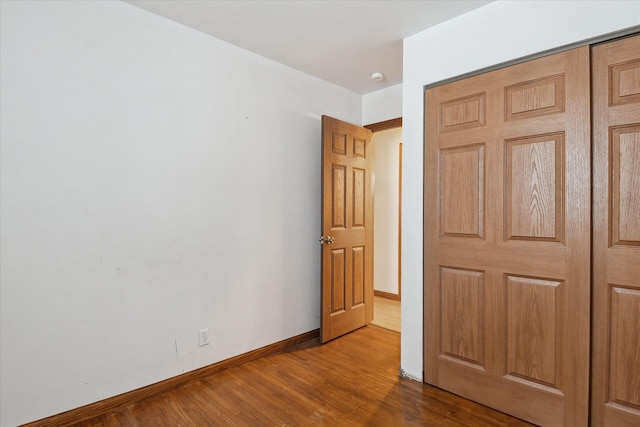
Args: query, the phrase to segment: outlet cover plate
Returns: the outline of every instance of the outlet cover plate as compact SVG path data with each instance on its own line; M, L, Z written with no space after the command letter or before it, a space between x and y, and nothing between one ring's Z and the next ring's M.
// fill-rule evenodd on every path
M204 328L206 329L201 329L199 332L199 346L201 347L210 344L210 332L209 328Z

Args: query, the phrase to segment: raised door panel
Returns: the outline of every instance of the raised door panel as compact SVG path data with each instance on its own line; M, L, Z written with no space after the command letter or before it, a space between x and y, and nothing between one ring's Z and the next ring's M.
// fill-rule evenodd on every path
M479 93L441 103L439 107L440 117L440 129L442 132L457 131L474 127L483 126L486 120L485 109L485 93Z
M363 138L354 137L353 150L353 157L367 158L366 157L366 152L367 140Z
M440 227L442 235L454 236L483 237L484 215L484 152L482 144L468 147L445 149L440 152L441 164L441 190Z
M347 155L347 140L348 136L345 132L334 131L330 134L332 135L331 145L331 149L332 153L339 155Z
M352 168L352 183L353 187L352 192L352 228L361 228L365 227L366 209L365 200L366 190L365 185L366 170L359 168Z
M609 93L610 103L613 106L625 104L635 104L640 103L640 60L631 60L620 63L612 64L609 69L609 73L610 89Z
M565 90L564 89L564 74L551 76L530 81L522 82L509 86L505 88L505 116L506 120L514 120L555 113L564 111Z
M611 208L611 245L630 245L635 246L640 245L640 200L638 196L640 190L640 125L630 125L632 126L615 127L610 130L610 166L611 194L610 198Z
M483 318L482 313L483 299L483 272L446 268L442 268L440 275L442 300L441 305L442 316L441 331L441 355L450 358L454 361L476 365L481 368L483 356L482 341Z
M611 303L609 324L611 333L610 366L610 375L608 391L610 403L625 407L640 410L640 365L638 359L640 352L640 316L630 316L629 314L640 313L640 289L627 288L616 286L610 286L610 299Z
M346 260L344 249L333 249L331 252L331 315L335 315L344 312L346 308L346 301L347 297L346 292Z
M506 279L507 295L507 376L517 379L529 381L557 390L561 390L560 353L559 348L561 344L563 331L560 311L563 306L561 287L563 282L559 281L507 275Z
M352 281L351 279L352 287L352 308L362 305L365 301L366 287L365 279L366 275L365 251L365 247L361 246L352 248Z
M506 168L505 209L507 239L563 241L564 197L564 133L513 139L506 141Z
M346 206L347 208L346 199L346 167L343 165L332 165L332 172L331 191L332 199L332 205L331 226L332 230L341 229L346 229Z
M592 49L593 73L593 85L592 108L594 120L593 139L593 256L594 260L593 277L592 384L591 400L592 426L640 426L640 35L596 46Z

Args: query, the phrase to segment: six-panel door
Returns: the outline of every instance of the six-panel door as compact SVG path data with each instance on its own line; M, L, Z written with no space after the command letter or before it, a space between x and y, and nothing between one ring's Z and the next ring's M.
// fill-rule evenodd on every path
M373 320L373 192L371 174L372 156L371 131L324 115L322 121L322 234L324 238L322 248L322 306L321 341L325 342L365 325Z
M590 174L589 47L583 47L426 90L425 149L425 381L520 418L545 426L587 425L588 415L590 309Z

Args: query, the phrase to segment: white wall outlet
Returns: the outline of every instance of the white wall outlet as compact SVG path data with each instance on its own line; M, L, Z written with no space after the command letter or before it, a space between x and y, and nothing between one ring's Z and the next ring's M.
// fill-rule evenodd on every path
M204 346L210 344L210 332L209 328L204 328L206 329L201 329L199 332L199 346Z

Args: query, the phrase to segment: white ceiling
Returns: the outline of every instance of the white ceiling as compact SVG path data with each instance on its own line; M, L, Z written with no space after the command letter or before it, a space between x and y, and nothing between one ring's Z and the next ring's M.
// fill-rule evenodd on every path
M364 94L402 82L402 42L404 38L491 2L474 0L372 1L330 1L308 0L277 1L265 0L259 1L181 0L123 0L131 4L314 76L359 93ZM372 72L382 72L386 78L378 83L370 79Z

